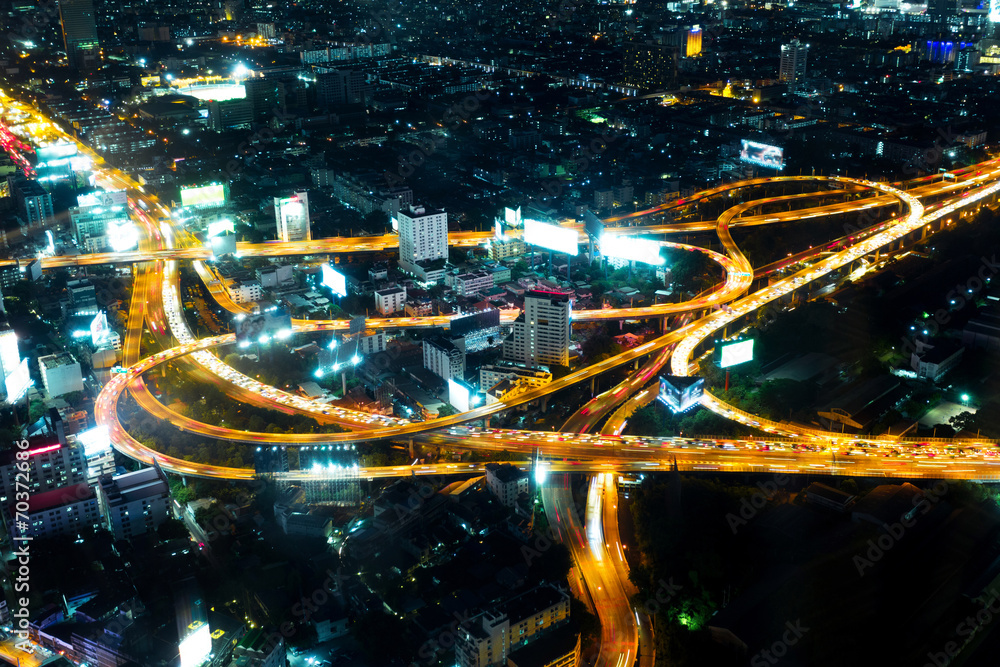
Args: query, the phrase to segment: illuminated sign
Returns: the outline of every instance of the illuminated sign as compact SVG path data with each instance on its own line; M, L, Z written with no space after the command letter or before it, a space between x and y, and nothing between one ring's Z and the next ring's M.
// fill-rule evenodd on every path
M332 268L329 264L322 265L322 284L331 289L335 295L342 297L347 295L346 277L341 273Z
M36 150L36 155L39 165L46 164L52 166L56 166L77 155L77 148L75 144L66 142L54 143L47 146L38 147Z
M107 340L110 334L106 314L102 311L93 319L90 325L90 331L92 343L95 348L100 348Z
M113 190L111 191L101 191L82 194L77 196L77 202L79 207L86 207L99 206L112 209L115 207L122 207L123 210L127 203L127 194L125 190Z
M751 361L753 358L754 339L749 339L727 344L721 347L721 357L719 365L720 368L725 368Z
M226 189L224 184L211 184L206 186L182 188L180 191L182 206L187 207L216 207L225 205L226 201Z
M525 243L538 246L573 256L578 254L579 237L577 231L573 229L564 228L560 226L529 219L524 219L524 239Z
M1000 22L1000 0L990 0L989 5L988 21L994 23Z
M467 412L470 408L470 388L458 382L453 379L449 379L447 383L448 387L448 401L453 407L461 412Z
M48 445L34 449L28 451L28 455L31 456L42 454L54 451L60 449L62 445L59 443L53 443L55 444Z
M259 314L249 315L240 314L235 317L236 340L242 346L246 347L253 343L267 343L273 338L283 338L291 333L291 319L289 313L282 309L274 308Z
M107 227L107 237L110 245L115 252L120 252L134 248L138 245L139 237L138 229L128 219L122 220L110 221Z
M22 359L13 372L6 377L4 382L7 395L7 402L11 404L19 400L33 383L30 377L30 373L27 359Z
M521 207L514 209L507 207L505 210L505 223L511 227L520 227L522 222L521 213Z
M225 219L214 222L208 223L207 234L208 238L212 238L220 235L226 232L235 233L235 227L233 222L228 219Z
M748 163L767 168L778 170L784 170L783 148L778 147L746 140L742 140L741 145L740 160Z
M632 261L658 266L664 264L665 260L659 255L662 246L659 242L647 239L606 234L601 237L600 246L601 254L607 257Z
M211 652L212 646L211 632L208 624L200 621L188 625L197 625L197 629L186 636L179 644L180 667L197 667L203 664L208 658Z
M85 456L89 457L110 452L111 448L110 437L107 425L96 427L76 434L77 442L83 444Z
M697 405L702 397L704 392L705 378L690 376L674 376L660 376L660 390L656 399L668 406L673 413L683 412Z

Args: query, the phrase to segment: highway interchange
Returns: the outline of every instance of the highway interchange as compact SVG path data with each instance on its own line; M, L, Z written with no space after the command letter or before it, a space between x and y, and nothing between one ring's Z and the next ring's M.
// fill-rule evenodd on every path
M954 181L930 177L911 182L906 189L861 179L806 177L770 178L720 186L679 202L605 221L611 223L639 222L689 203L755 186L801 181L840 189L775 196L731 206L716 220L609 228L615 233L673 234L716 231L725 253L664 241L668 246L705 253L723 269L726 278L711 290L685 303L573 312L574 322L673 317L672 330L639 346L512 399L427 423L377 416L315 403L261 384L226 366L211 350L235 343L231 335L196 339L188 329L179 302L178 261L191 261L220 306L240 313L204 260L212 256L193 236L172 226L170 211L125 174L111 168L81 144L80 152L91 155L102 185L129 190L130 205L144 232L139 248L133 252L42 258L43 268L135 261L135 280L123 347L125 373L113 375L98 397L95 410L98 423L108 426L113 446L126 455L182 475L235 480L252 479L254 471L174 459L146 447L130 436L118 419L118 401L127 390L144 410L190 433L259 446L329 443L345 447L377 439L416 440L426 445L521 453L526 467L537 451L541 456L537 468L554 483L541 486L546 513L558 518L560 536L570 547L589 599L603 622L599 665L653 664L648 650L640 651L640 636L648 647L648 627L627 601L633 590L617 529L616 472L686 471L830 474L904 478L1000 479L1000 458L990 442L958 442L918 448L903 439L872 439L860 445L856 438L768 421L743 412L706 393L705 407L768 433L755 440L709 440L618 436L631 409L655 399L657 375L668 365L675 375L695 374L707 339L753 312L859 262L941 218L994 197L1000 186L1000 169L996 160L954 172ZM352 429L338 434L257 434L196 422L160 404L145 386L144 373L169 362L200 380L218 383L237 400L302 414ZM819 248L797 252L776 266L753 268L733 241L729 228L806 220L887 206L899 206L900 216ZM625 380L581 407L557 433L477 428L466 424L546 397L630 363L636 365ZM310 244L239 244L239 255L274 257L388 250L397 246L395 235L314 241ZM483 464L448 463L354 469L323 473L369 478L483 473ZM584 515L579 517L568 490L565 472L593 473ZM369 319L369 325L389 329L448 326L447 317ZM36 112L6 98L3 104L31 117L45 140L72 140ZM347 321L294 321L293 335L347 329ZM478 246L488 241L490 234L464 231L450 236L453 246ZM148 331L164 350L143 359L140 351L142 336ZM756 278L776 273L782 277L748 295ZM790 210L755 214L754 210L775 202L787 202ZM290 481L309 478L312 471L295 471L282 475ZM792 205L814 199L820 205L796 210ZM599 433L588 433L606 419ZM518 313L504 312L506 322ZM823 203L832 197L846 200Z

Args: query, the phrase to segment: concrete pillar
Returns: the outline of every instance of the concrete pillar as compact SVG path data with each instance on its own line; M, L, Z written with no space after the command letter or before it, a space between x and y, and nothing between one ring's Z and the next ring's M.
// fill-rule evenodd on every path
M408 443L408 449L411 460L417 458L414 442L414 438L409 438Z

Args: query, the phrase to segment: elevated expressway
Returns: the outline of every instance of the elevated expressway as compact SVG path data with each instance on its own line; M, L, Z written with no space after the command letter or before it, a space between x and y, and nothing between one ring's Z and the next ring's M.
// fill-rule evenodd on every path
M675 343L690 339L689 334L702 333L701 339L708 335L701 320L591 367L576 372L544 388L525 393L513 400L479 408L470 412L429 422L368 429L362 432L335 434L252 434L228 431L212 425L204 425L195 431L209 437L226 437L237 441L275 444L344 443L390 438L403 438L418 436L426 431L454 426L466 421L480 419L515 406L537 400L600 373L631 362ZM923 207L916 198L886 185L844 178L843 182L868 187L898 196L910 207L910 215L865 242L864 246L835 253L812 267L738 302L742 309L748 304L759 306L795 289L807 280L813 280L919 227L922 219ZM154 453L138 448L117 422L114 406L117 397L126 386L154 366L189 353L232 342L232 336L221 336L183 344L147 359L129 369L128 373L115 377L103 391L98 403L98 419L112 428L116 446L147 461L153 459ZM340 322L312 322L297 326L298 331L334 330L340 326ZM961 200L960 205L967 205L993 193L995 188L991 186L973 191ZM617 317L643 317L631 309L615 309L621 311ZM725 230L721 230L727 250L733 245ZM937 215L943 215L957 208L958 204L940 210ZM792 177L788 180L807 180L808 177ZM191 466L186 464L184 473L191 474ZM219 476L217 470L208 476Z

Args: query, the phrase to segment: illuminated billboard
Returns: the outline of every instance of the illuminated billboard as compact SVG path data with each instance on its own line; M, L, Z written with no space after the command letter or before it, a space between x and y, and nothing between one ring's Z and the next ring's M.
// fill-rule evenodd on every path
M229 218L208 223L207 232L207 237L212 238L220 235L226 232L235 233L235 227L233 222Z
M12 373L6 377L4 382L8 403L14 403L24 394L33 383L30 377L30 373L27 358L24 358L17 366Z
M109 221L107 228L107 235L108 241L114 251L119 252L132 249L138 245L139 237L139 232L135 225L128 219Z
M212 647L212 639L209 625L203 621L194 621L190 625L195 627L179 644L180 667L198 667L208 660Z
M99 348L107 342L110 332L105 312L101 310L91 322L89 327L91 336L92 343L95 348Z
M287 311L275 307L262 313L248 315L240 314L235 317L236 340L242 347L246 347L253 343L267 343L273 338L284 338L291 333L291 318Z
M224 184L211 184L206 186L181 188L180 192L181 198L182 207L213 207L224 206L226 202L226 189Z
M783 149L778 147L747 140L742 140L741 145L740 160L752 164L762 167L778 170L784 170L784 164Z
M461 412L467 412L470 408L470 388L463 383L458 382L453 379L447 380L448 390L448 401L453 407Z
M754 339L739 341L726 344L721 347L721 353L719 367L725 368L751 361L753 358Z
M77 196L77 203L79 207L87 207L98 206L111 209L118 207L124 208L127 204L127 194L125 190L106 190L81 194Z
M347 295L346 276L333 268L328 264L322 265L322 284L331 289L334 295L342 297Z
M656 266L666 263L660 253L662 246L659 242L650 239L604 234L601 238L600 244L601 254L606 257L639 262Z
M67 163L69 159L77 155L77 148L74 143L66 142L59 142L36 148L36 155L38 162L38 166L57 166Z
M508 206L505 210L505 215L504 220L507 226L512 227L520 227L522 222L521 211L520 207L513 209Z
M85 456L88 458L110 452L111 448L109 430L105 424L76 434L77 442L83 445Z
M994 23L1000 22L1000 0L990 0L989 5L988 21Z
M576 230L525 218L524 223L524 239L525 243L574 256L578 254L579 235Z
M705 382L704 378L689 376L669 376L660 376L660 387L657 399L666 405L674 413L683 412L698 404L703 395Z

